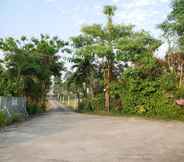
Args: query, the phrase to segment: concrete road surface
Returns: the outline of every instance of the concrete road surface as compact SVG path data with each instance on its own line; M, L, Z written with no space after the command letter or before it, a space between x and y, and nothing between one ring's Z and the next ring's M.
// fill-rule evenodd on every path
M138 118L127 118L94 116L90 115L79 114L67 111L64 109L56 110L60 106L56 101L52 101L52 106L55 110L35 118L29 121L13 126L7 128L0 133L0 162L184 162L184 123L178 122L151 121Z

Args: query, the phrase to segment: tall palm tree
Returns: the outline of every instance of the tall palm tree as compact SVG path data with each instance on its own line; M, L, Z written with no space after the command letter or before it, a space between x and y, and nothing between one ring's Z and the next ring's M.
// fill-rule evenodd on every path
M96 71L94 63L93 64L94 58L90 57L85 57L81 58L77 57L78 58L74 58L73 60L74 66L73 64L72 69L75 69L75 71L71 77L71 79L70 77L71 82L76 82L76 84L82 87L83 91L84 98L85 97L87 97L86 87L87 89L87 87L91 88L92 82L92 76L93 78ZM84 84L87 86L83 87L83 85Z
M108 26L107 24L109 32L111 32L113 24L112 23L112 18L115 14L116 8L117 10L116 6L107 5L105 6L104 7L103 13L108 17Z
M113 57L114 59L113 53L114 55L113 51L109 56L105 58L106 60L106 64L104 66L104 85L105 101L105 107L106 111L109 111L110 109L110 83L112 79L113 71L112 73L113 69L113 64L114 60ZM113 23L112 18L115 14L116 8L117 10L116 6L112 6L108 5L104 7L104 11L103 12L107 17L108 21L107 22L107 31L109 34L109 46L110 44L111 48L113 48L111 43L112 41L111 32L112 34L113 27Z
M95 60L95 61L99 60L99 61L102 66L104 77L103 76L104 84L104 95L105 97L104 101L105 105L104 107L105 111L110 111L110 84L113 78L113 70L116 63L114 62L127 61L134 61L140 58L151 45L158 40L153 39L153 42L149 35L144 32L135 32L132 25L117 24L113 24L113 19L112 19L114 15L116 10L116 6L105 6L103 12L107 17L107 24L104 26L99 24L95 24L87 26L83 26L81 30L82 34L74 38L75 41L74 48L77 54L81 56L92 56Z

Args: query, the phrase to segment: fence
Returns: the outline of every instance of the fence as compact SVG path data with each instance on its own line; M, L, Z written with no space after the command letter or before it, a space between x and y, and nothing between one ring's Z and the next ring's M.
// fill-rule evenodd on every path
M13 115L18 114L19 114L25 117L26 119L28 116L28 114L26 108L26 98L24 97L1 97L0 95L0 111L4 112L6 114L8 118L11 118Z
M75 110L77 110L78 106L78 100L76 96L77 95L71 94L67 93L69 94L63 94L60 96L58 96L60 103L62 103L62 104L67 106Z

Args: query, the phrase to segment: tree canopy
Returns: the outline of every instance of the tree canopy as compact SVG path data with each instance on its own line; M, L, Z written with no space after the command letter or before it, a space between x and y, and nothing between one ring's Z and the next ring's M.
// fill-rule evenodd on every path
M57 37L51 37L43 34L38 38L30 38L23 36L18 39L11 37L0 39L0 50L2 50L5 56L0 62L0 95L7 96L25 96L31 111L37 110L38 107L45 108L48 94L50 90L54 88L54 93L58 96L60 100L67 100L67 105L71 98L78 101L78 111L83 112L98 112L102 111L123 114L132 114L156 117L178 119L176 118L184 119L184 111L177 105L184 96L183 90L184 76L184 0L173 0L171 12L163 23L158 26L163 30L163 35L169 46L166 57L161 60L154 55L163 42L155 38L148 32L144 30L138 30L134 25L121 23L119 24L114 23L114 17L118 8L112 5L106 5L103 9L103 13L106 18L106 23L102 24L91 24L82 26L80 34L72 37L66 43ZM68 61L66 65L70 64L72 68L65 69L64 61ZM62 55L68 54L61 58ZM65 76L61 77L64 72Z
M56 37L51 38L47 35L41 35L40 38L33 38L29 39L23 35L20 39L15 39L11 37L3 39L1 39L0 43L0 47L4 52L5 56L4 61L5 68L4 72L6 77L7 83L11 84L9 91L4 95L21 96L27 96L28 101L41 104L45 104L45 100L51 84L51 76L55 76L60 77L63 69L64 65L60 58L57 54L60 50L60 49L64 47L65 43Z
M160 41L155 39L148 33L144 31L139 32L135 31L132 25L117 24L113 24L112 18L115 14L116 8L115 6L104 6L104 13L107 17L107 25L95 24L87 26L83 26L81 30L81 35L72 38L72 44L75 49L75 54L84 58L89 57L93 57L96 61L101 59L100 63L101 63L104 76L104 80L105 102L105 109L109 112L110 100L110 83L113 78L113 69L118 62L125 61L125 62L132 61L136 61L141 58L146 54L153 55L155 51L160 45Z
M174 38L178 40L178 45L180 49L180 50L184 50L184 19L183 21L184 13L184 1L182 0L173 0L172 3L172 10L170 14L169 14L167 18L160 26L164 33L167 37L176 37Z

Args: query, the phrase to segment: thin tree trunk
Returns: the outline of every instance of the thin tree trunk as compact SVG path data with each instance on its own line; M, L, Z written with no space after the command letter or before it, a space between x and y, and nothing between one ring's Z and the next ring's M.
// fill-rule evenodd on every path
M96 108L96 112L99 112L99 106L97 101L95 101Z
M105 102L105 107L104 107L106 112L109 112L110 110L110 72L111 70L109 66L108 67L108 68L104 70L104 88Z
M20 85L21 75L21 71L18 67L18 72L16 80L16 84L17 88L16 93L17 96L21 96L21 90Z
M179 88L181 88L182 84L183 76L183 65L181 65L181 69L180 76Z

